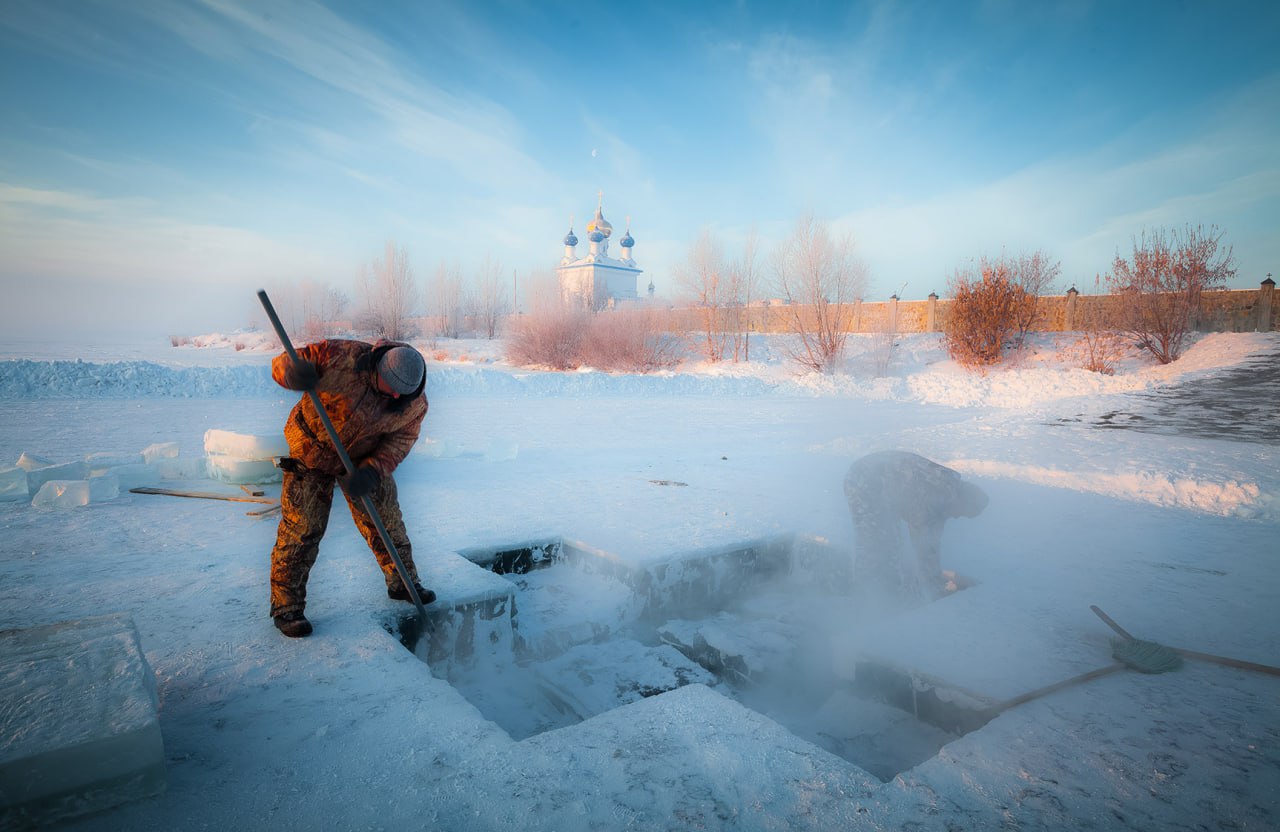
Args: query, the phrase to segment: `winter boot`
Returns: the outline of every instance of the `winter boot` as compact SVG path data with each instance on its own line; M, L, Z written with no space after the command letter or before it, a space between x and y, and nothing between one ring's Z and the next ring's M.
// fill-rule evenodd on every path
M389 588L387 592L389 598L395 600L406 601L412 603L412 599L407 588L403 583L399 583L393 588ZM436 594L431 590L423 587L415 581L414 586L423 605L432 603L436 598Z
M274 617L274 625L286 636L292 638L306 637L314 630L302 611L290 611Z

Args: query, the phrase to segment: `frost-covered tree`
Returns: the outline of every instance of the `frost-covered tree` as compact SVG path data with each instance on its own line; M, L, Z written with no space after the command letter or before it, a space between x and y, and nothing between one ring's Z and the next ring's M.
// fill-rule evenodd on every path
M439 337L456 338L460 337L465 319L465 305L467 300L463 287L460 267L456 264L447 264L442 261L438 265L428 290L428 313L434 320L434 334Z
M795 341L791 353L792 360L813 371L832 372L842 361L854 307L865 291L866 269L856 256L851 235L833 236L828 224L807 213L798 220L791 234L775 252L773 260L776 289L787 304L785 309Z
M502 322L511 310L511 301L502 278L502 265L487 255L478 270L475 290L470 294L471 306L471 314L475 327L489 339L495 338Z
M757 295L760 278L760 271L758 263L758 233L753 226L744 241L741 256L729 264L728 270L731 304L729 320L732 337L733 360L749 361L749 317L751 304Z
M725 357L728 339L727 312L732 300L730 280L724 257L723 248L708 228L704 228L691 245L684 262L675 268L676 283L689 302L698 312L699 316L703 354L708 361L717 362Z
M359 283L364 306L360 320L364 326L383 338L399 340L410 336L409 323L417 298L417 291L412 275L406 250L392 240L387 241L383 257L362 268Z

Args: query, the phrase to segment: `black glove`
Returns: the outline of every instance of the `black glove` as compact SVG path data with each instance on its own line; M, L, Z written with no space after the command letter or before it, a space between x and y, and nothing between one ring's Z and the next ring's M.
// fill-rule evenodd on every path
M348 479L347 486L347 493L353 497L363 497L373 493L377 488L380 482L381 476L372 466L362 463Z
M300 359L295 362L291 361L287 366L283 374L283 386L292 390L309 391L314 389L320 377L319 370L313 362Z

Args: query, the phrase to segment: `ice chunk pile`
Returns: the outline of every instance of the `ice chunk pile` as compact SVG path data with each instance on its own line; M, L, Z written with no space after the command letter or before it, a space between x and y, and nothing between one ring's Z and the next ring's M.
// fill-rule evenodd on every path
M157 713L158 701L154 675L144 657L135 625L128 613L115 614L25 629L0 631L0 732L0 828L15 829L50 823L160 793L165 787L163 744Z
M204 446L207 457L207 470L210 477L227 483L242 484L278 482L281 478L281 472L275 465L275 458L289 455L288 445L283 434L261 435L241 434L224 430L211 429L205 433Z
M208 475L205 457L182 458L178 442L154 443L139 452L99 452L87 454L83 459L66 462L59 462L27 452L22 453L14 467L0 466L0 500L30 500L37 508L66 509L116 499L120 492L136 487L157 485L162 480L188 480L205 479Z

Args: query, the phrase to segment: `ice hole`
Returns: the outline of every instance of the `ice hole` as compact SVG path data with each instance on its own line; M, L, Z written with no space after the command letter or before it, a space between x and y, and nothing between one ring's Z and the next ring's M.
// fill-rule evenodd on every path
M415 615L403 616L386 628L516 741L576 723L630 703L693 683L702 683L776 721L790 731L886 780L936 755L944 744L990 719L990 714L930 709L930 694L889 668L859 662L856 677L837 668L831 630L832 611L849 606L850 554L812 539L788 535L711 549L629 560L569 539L551 538L459 551L470 562L501 577L504 588L467 601L431 607L425 628Z

